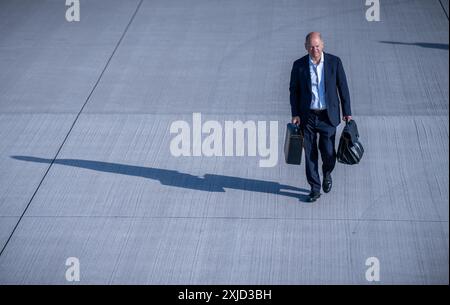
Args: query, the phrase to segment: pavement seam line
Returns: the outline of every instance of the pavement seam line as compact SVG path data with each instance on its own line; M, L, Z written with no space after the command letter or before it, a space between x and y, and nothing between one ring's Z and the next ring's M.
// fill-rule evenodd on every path
M82 112L89 101L93 93L97 87L106 70L127 32L143 2L143 0L140 0L130 20L126 26L120 38L112 52L89 94L77 115L65 137L63 141L59 147L55 155L34 192L28 203L16 224L7 240L3 246L0 252L0 257L1 257L20 223L34 198L37 193L55 161L58 156L75 125Z
M445 15L446 15L447 19L448 21L449 19L449 17L447 11L446 11L444 6L441 0L439 0L439 2L443 10Z
M210 219L239 220L275 220L286 221L290 220L301 221L337 221L372 222L395 222L402 223L400 222L413 223L448 223L448 220L437 220L429 219L431 220L421 219L382 219L370 218L366 219L352 218L306 218L296 217L288 218L266 217L243 217L221 216L147 216L99 216L77 215L73 216L63 215L41 215L35 216L23 216L26 218L60 218L64 219L71 218L94 218L103 219L107 218L114 219L135 219L139 220L156 219ZM0 216L0 218L12 218L15 216Z

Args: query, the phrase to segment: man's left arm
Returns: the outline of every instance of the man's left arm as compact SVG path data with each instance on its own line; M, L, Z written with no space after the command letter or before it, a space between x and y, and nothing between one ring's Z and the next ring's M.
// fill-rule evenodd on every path
M337 58L338 63L337 64L337 87L341 104L342 109L344 118L344 120L350 120L351 118L351 108L350 95L348 87L346 75L340 58Z

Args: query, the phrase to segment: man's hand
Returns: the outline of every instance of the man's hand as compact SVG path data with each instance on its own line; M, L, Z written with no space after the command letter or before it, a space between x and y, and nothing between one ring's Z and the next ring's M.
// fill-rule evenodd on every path
M352 120L352 116L344 116L343 119L343 121L348 122L351 120Z
M300 125L300 117L298 116L294 116L296 117L292 117L292 123L298 125Z

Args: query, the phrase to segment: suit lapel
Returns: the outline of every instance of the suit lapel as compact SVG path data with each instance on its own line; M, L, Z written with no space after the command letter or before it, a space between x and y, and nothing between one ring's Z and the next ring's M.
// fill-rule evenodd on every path
M304 75L304 77L306 77L308 91L312 92L311 87L311 79L309 63L309 57L306 57L306 59L303 71Z
M324 69L323 73L324 75L325 93L327 92L328 82L331 78L331 72L332 67L329 60L328 54L324 53Z

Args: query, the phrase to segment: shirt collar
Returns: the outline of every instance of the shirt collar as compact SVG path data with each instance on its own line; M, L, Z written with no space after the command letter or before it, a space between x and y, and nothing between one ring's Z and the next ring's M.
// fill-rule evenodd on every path
M321 53L321 58L319 64L322 64L324 61L324 52ZM313 60L312 60L311 56L309 56L309 60L310 64L314 64Z

